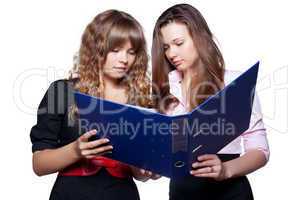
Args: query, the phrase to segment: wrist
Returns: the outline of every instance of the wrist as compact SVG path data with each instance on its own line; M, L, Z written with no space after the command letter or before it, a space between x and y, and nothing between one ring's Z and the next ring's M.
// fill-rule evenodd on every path
M223 167L223 180L224 180L232 178L233 175L232 174L230 166L229 167L228 163L224 162L226 163L222 163Z
M77 141L73 141L75 142L70 143L70 152L72 156L70 156L76 160L80 160L82 157L77 144Z

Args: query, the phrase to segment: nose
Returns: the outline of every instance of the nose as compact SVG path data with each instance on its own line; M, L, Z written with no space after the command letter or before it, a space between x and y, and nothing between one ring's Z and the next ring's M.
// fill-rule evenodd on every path
M127 64L128 62L128 56L126 51L121 51L119 57L119 61L124 64Z
M173 61L177 56L177 52L175 48L173 47L169 47L168 51L166 53L167 56L170 61Z

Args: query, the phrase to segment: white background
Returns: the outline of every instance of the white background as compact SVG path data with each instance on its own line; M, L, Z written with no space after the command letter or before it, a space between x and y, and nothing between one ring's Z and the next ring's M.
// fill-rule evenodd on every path
M148 42L148 47L151 47L152 30L156 20L162 11L180 1L99 1L94 0L84 1L61 1L57 0L45 1L23 0L0 1L0 30L1 104L1 130L0 199L28 199L37 200L48 199L56 175L38 177L32 172L31 155L31 145L29 137L30 128L36 123L36 109L44 93L51 81L65 77L72 64L72 56L78 50L82 31L95 15L107 9L119 9L130 13L143 25ZM299 21L300 17L299 8L295 1L262 1L257 0L239 1L230 0L224 1L205 0L201 1L187 1L202 12L217 39L225 59L227 68L243 71L260 59L261 65L259 76L258 90L268 131L268 136L271 152L271 157L267 166L249 175L255 197L259 200L268 199L295 199L298 187L299 171L299 131L297 125L299 121L299 62L299 51L300 37ZM168 179L163 179L138 184L141 200L168 199Z

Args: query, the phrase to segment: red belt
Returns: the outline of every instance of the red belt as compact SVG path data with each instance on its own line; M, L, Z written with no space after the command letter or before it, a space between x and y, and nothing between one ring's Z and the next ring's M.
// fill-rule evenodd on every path
M70 166L59 172L59 175L64 176L88 176L96 174L102 167L105 167L106 169L112 176L120 178L125 178L131 176L132 174L129 166L122 163L105 157L100 156L92 159L88 159L82 160Z

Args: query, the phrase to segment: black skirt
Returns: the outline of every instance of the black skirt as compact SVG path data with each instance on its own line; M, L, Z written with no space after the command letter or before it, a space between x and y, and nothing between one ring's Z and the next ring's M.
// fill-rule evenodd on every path
M132 178L117 178L110 175L104 167L97 174L90 176L58 176L56 180L50 195L50 200L118 200L122 199L131 200L140 200L137 188Z
M200 178L192 176L187 177L179 180L172 180L172 178L170 182L169 199L172 200L253 200L253 196L250 184L246 176L228 179L223 181L216 181L210 178ZM219 158L224 162L238 157L240 155L234 154L218 154Z

